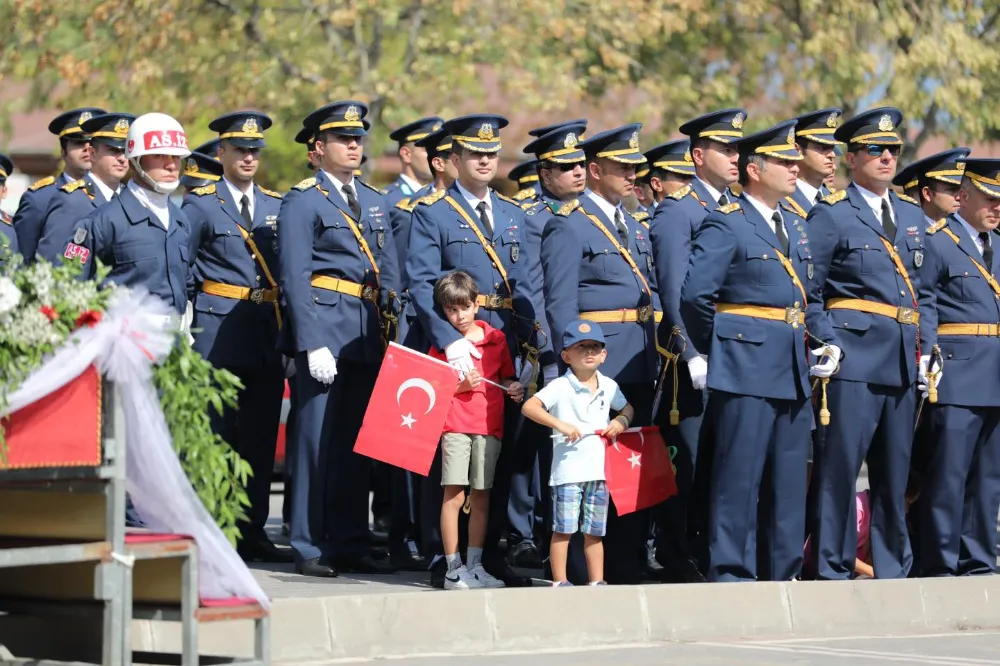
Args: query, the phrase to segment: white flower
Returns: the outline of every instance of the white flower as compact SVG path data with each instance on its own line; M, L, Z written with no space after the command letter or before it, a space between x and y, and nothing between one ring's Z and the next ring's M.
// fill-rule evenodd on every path
M21 292L10 278L4 277L0 277L0 316L7 314L17 307L21 299Z

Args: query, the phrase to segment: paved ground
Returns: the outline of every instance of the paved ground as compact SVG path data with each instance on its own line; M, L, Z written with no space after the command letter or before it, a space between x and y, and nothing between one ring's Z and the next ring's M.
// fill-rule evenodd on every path
M475 663L485 666L521 666L528 663L543 663L554 666L588 666L623 664L634 666L674 665L697 666L735 665L752 666L807 664L821 666L883 666L889 664L960 666L1000 665L1000 632L971 633L919 636L816 639L798 639L762 641L678 643L607 648L590 648L580 651L559 650L474 656ZM334 664L388 662L402 666L457 666L470 663L470 655L450 657L436 655L372 660L346 660L302 663L302 666L330 666Z

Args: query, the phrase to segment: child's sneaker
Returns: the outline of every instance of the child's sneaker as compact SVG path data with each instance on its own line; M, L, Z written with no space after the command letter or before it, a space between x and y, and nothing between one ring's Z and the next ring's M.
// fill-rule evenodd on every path
M479 587L488 588L504 588L505 584L500 580L494 577L487 572L486 571L481 563L476 563L469 571L478 581L480 583Z
M455 569L447 572L445 576L444 587L445 590L456 590L475 589L484 587L477 577L467 569L464 564Z
M566 580L564 581L553 582L552 587L570 587L574 585L570 582L571 581Z

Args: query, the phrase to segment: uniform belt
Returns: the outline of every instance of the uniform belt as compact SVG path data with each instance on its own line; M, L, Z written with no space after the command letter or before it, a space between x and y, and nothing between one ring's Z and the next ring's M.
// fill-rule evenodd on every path
M915 308L894 306L865 300L844 298L833 298L826 303L826 310L839 309L851 310L875 314L891 318L902 324L918 325L920 317L919 312Z
M494 310L505 309L512 309L512 299L502 297L496 294L479 294L476 299L477 304L481 307Z
M378 297L377 290L373 285L363 285L342 279L334 278L330 276L314 274L311 278L311 286L337 292L370 301L376 302Z
M1000 336L1000 325L996 324L976 323L945 323L938 326L938 335L954 335L983 336L996 337Z
M278 288L251 288L225 284L209 280L207 280L202 283L201 289L204 293L217 296L239 300L247 300L256 304L269 303L275 303L278 299Z
M716 312L785 322L795 328L805 324L805 315L800 306L781 308L739 304L717 303Z
M634 309L630 309L583 312L579 314L581 319L598 323L621 323L634 322L645 323L652 319L657 323L662 321L662 312L654 312L653 307L648 305Z

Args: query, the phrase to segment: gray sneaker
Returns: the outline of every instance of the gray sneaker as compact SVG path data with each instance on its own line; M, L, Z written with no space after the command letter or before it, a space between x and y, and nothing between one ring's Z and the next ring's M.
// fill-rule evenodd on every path
M484 586L474 574L467 569L464 564L455 569L445 573L444 590L462 590L482 588Z

